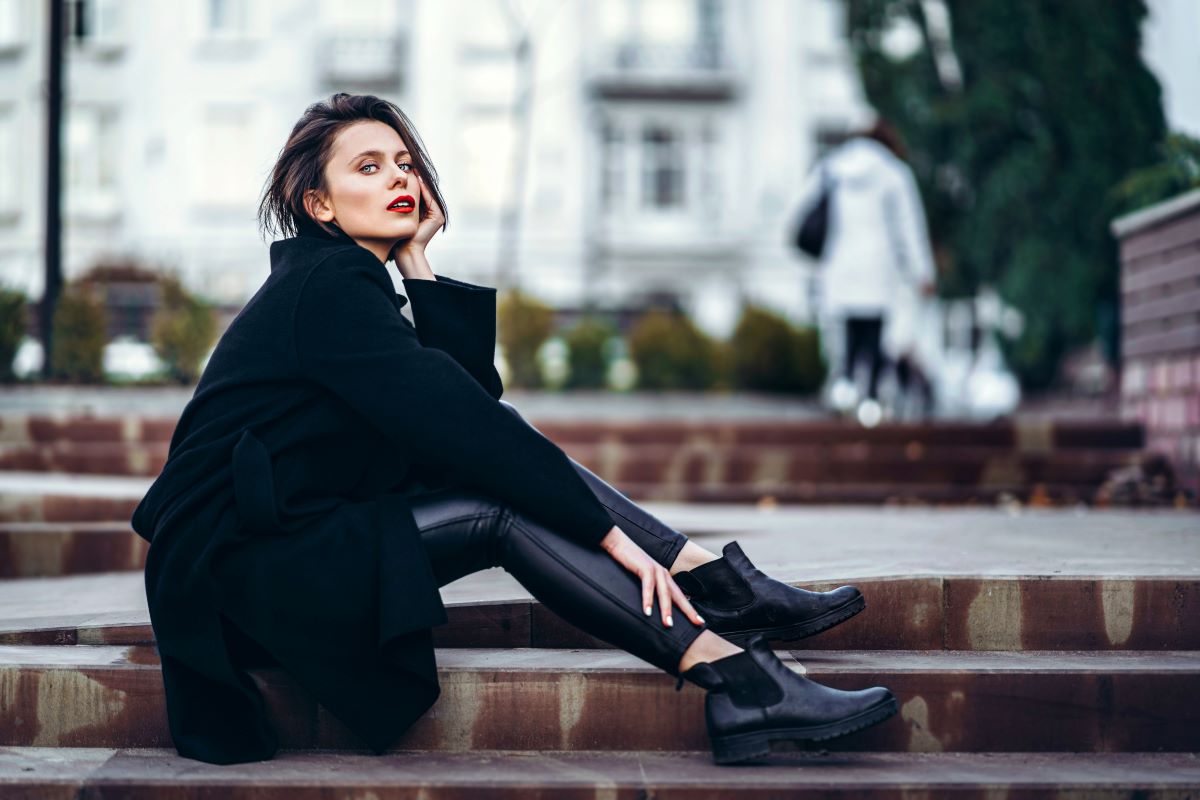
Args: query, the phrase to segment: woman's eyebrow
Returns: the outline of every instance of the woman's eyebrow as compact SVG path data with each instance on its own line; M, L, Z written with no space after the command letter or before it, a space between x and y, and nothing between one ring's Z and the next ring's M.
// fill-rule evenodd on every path
M365 156L381 156L383 151L375 150L367 150L369 151L364 151L355 156L346 163L351 164L355 161ZM401 150L397 152L397 156L407 155L410 152L406 150Z

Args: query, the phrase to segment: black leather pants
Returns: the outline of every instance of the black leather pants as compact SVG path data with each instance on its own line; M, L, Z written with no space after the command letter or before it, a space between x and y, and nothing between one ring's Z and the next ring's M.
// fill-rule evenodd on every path
M454 486L421 484L410 494L413 513L440 586L474 572L498 566L512 574L535 598L571 624L676 676L681 656L705 627L695 625L681 612L672 613L674 626L665 627L656 597L652 616L646 616L641 607L641 581L599 548L585 546L482 493ZM575 460L571 462L609 512L614 522L654 560L669 568L688 538L661 522ZM505 401L500 402L520 418L516 408Z

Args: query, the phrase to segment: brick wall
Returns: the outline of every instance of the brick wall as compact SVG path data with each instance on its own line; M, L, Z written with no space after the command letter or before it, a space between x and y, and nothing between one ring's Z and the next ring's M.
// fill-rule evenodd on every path
M1121 259L1122 345L1121 409L1123 418L1139 420L1145 425L1148 449L1160 451L1172 459L1181 486L1200 492L1200 191L1193 191L1114 221L1113 232L1119 238Z

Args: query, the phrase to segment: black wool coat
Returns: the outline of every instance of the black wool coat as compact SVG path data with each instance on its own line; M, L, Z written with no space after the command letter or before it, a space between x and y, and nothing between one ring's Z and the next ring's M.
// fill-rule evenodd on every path
M248 668L278 664L376 753L381 753L434 703L440 693L430 630L447 619L408 500L416 480L449 482L478 489L573 538L596 545L613 521L561 450L499 404L502 386L494 366L496 290L437 275L436 280L404 279L407 299L396 293L385 264L343 233L333 237L310 223L297 236L270 244L270 274L223 334L174 430L166 464L131 517L134 530L150 543L145 570L147 599L161 661L171 735L180 755L217 764L271 759L280 744ZM399 311L409 301L415 325Z

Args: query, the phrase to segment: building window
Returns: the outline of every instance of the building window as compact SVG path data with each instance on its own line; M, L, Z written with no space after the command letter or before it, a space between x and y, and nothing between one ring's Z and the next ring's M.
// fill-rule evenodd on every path
M720 66L723 60L723 0L607 0L598 5L597 34L609 50L610 65L622 69L663 68L710 69Z
M115 109L96 106L77 106L69 109L67 116L66 138L67 164L67 206L71 213L88 216L103 216L117 211L117 182L118 160L117 113Z
M200 188L199 194L203 204L221 207L243 207L255 203L262 176L255 162L255 138L252 109L238 106L214 106L206 109L203 120L203 155L199 162Z
M205 29L208 36L216 38L236 38L246 36L249 32L249 20L248 7L245 0L206 0L206 10Z
M16 116L12 106L0 106L0 214L11 215L19 210L19 173L20 155L16 127Z
M21 3L16 0L0 0L0 50L13 48L23 44L21 7Z
M607 210L621 207L625 201L624 183L625 179L625 164L626 150L624 132L610 120L603 124L602 135L601 193L602 203Z
M724 197L721 185L721 173L718 162L720 156L718 134L713 119L705 119L702 123L698 134L700 159L698 174L699 192L702 196L698 198L698 203L703 207L708 196Z
M679 207L684 204L685 177L683 145L677 131L658 125L648 125L643 128L642 190L642 206L662 210Z
M118 0L68 0L66 8L67 25L70 38L77 43L111 41L116 39L120 22Z

